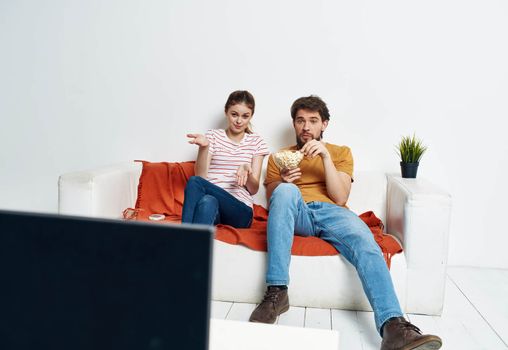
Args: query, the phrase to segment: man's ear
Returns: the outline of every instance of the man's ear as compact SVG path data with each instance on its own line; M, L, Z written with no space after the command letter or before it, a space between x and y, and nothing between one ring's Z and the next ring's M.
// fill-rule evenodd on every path
M322 130L320 131L325 131L325 128L326 130L328 124L328 120L324 121L323 120Z

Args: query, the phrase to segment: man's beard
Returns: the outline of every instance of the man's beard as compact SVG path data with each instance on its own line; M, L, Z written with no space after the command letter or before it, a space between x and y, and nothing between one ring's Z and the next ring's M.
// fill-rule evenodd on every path
M297 150L301 149L308 141L303 142L298 136L296 136ZM317 137L318 138L313 138L314 140L321 141L322 137L322 134Z

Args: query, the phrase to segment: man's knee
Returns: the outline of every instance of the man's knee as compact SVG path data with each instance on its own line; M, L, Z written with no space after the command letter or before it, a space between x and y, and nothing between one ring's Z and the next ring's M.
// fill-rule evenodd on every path
M300 192L299 188L295 185L291 183L280 183L274 190L271 196L270 200L271 202L275 200L286 199L294 199L298 198L299 195L300 197Z

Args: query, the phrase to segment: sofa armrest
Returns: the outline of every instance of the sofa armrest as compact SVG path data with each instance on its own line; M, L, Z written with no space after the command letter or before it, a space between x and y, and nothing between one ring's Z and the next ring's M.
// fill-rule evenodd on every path
M408 270L407 293L407 304L413 310L418 310L418 305L436 305L435 314L441 314L444 298L444 290L446 275L446 268L448 253L448 244L451 210L451 196L447 193L424 179L405 179L398 176L388 175L387 198L387 232L400 240L403 246Z
M120 218L124 209L128 207L134 207L137 197L137 189L142 167L141 162L126 162L89 171L83 171L64 174L59 177L58 186L58 211L62 214L97 217L112 218Z

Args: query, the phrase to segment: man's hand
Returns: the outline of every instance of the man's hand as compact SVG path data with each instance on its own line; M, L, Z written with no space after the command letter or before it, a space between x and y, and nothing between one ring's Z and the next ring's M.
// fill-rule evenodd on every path
M328 150L326 147L324 142L316 140L311 140L306 143L300 150L304 155L310 158L313 158L318 155L323 159L327 159L330 155Z
M243 164L238 167L237 174L236 173L237 179L237 184L242 187L246 185L248 178L248 177L252 172L252 168L250 164Z
M300 168L294 168L292 169L283 169L280 171L280 175L282 179L282 182L288 183L292 183L300 178L302 174Z
M209 145L209 141L208 140L204 135L200 134L187 134L186 136L191 139L188 142L191 144L195 144L201 147L206 147Z

